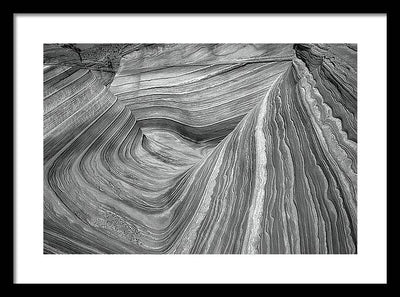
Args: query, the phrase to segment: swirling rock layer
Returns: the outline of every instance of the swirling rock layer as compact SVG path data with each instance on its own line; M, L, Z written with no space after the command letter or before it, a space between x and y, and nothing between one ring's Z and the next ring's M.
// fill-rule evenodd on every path
M44 253L52 253L308 253L357 253L357 48L352 44L137 44L133 45L95 45L81 50L78 57L71 46L44 45Z

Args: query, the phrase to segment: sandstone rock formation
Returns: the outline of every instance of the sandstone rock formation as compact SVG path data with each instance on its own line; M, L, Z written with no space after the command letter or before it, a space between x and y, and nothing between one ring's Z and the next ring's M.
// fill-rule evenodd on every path
M357 45L337 44L150 44L77 45L46 44L44 48L44 253L257 253L280 254L357 253Z

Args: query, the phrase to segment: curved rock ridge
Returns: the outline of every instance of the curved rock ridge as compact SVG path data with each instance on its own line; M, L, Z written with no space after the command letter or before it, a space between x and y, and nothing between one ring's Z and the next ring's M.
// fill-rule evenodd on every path
M77 68L77 67L49 67L44 69L44 99L43 104L44 114L43 118L44 124L44 160L45 162L71 141L86 127L115 103L117 99L106 87L91 70Z
M132 52L121 59L120 67L110 87L110 91L122 102L133 111L139 121L143 121L148 125L164 127L179 131L182 136L200 142L219 140L226 136L266 93L274 80L288 68L294 55L293 46L285 44L279 45L247 44L163 44L154 45Z
M111 83L102 79L98 70L70 65L65 61L60 65L44 65L44 253L101 253L252 254L357 254L357 122L356 45L331 44L263 44L141 44L129 46L130 51L120 56L119 66ZM62 47L49 45L49 49Z
M316 81L317 87L327 104L331 107L333 115L342 121L343 126L343 130L353 142L357 142L357 45L341 44L299 45L295 47L297 56L305 61L307 66L311 72Z

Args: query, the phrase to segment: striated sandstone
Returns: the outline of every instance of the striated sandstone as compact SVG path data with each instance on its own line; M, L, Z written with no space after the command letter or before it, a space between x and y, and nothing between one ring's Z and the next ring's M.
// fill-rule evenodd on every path
M206 253L229 254L237 253L288 254L351 254L357 252L357 45L342 44L115 44L79 45L45 44L44 52L44 253Z

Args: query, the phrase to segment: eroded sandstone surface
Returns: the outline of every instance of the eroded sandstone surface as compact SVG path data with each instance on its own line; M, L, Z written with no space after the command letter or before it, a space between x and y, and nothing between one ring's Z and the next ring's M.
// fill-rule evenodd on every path
M44 52L44 253L259 253L278 254L357 253L357 46L350 44L101 44L83 46L70 44L45 44Z

